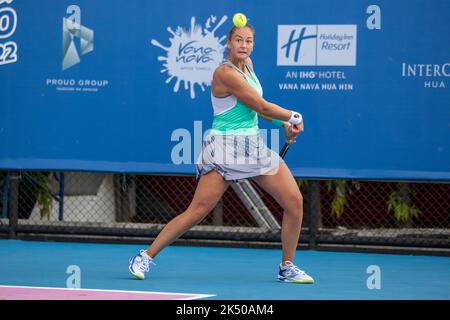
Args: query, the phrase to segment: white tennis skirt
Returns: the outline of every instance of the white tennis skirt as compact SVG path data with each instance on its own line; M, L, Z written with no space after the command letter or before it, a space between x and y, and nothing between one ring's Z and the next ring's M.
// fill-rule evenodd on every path
M197 181L202 176L214 170L221 174L226 181L230 181L249 178L261 175L275 174L283 160L277 153L268 148L259 134L257 135L210 135L205 138L202 150L196 164L197 176L196 174Z

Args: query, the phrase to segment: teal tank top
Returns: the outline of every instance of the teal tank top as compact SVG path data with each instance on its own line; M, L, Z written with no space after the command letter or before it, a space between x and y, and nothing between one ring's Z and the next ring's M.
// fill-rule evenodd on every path
M258 119L258 115L256 111L247 106L237 99L236 98L236 103L233 107L221 114L214 116L212 127L212 134L221 135L252 135L259 134ZM246 63L246 68L251 73L251 77L240 70L230 62L226 62L223 64L229 65L242 74L247 81L258 93L261 97L263 94L263 89L256 75L250 67Z

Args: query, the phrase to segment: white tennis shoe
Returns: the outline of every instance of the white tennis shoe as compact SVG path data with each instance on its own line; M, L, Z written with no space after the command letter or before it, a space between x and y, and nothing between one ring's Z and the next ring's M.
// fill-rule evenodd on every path
M145 253L145 250L141 250L139 254L133 257L129 260L129 269L132 275L139 279L143 280L145 278L145 274L144 273L149 271L150 265L151 264L155 265L152 258Z
M280 263L279 269L278 280L283 282L298 283L310 284L314 283L314 279L303 271L301 270L290 261L286 261L284 266L283 267Z

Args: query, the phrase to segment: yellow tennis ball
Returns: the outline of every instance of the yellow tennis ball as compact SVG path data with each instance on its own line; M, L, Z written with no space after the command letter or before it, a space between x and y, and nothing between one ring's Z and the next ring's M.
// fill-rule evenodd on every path
M233 17L233 22L236 27L241 27L239 28L245 27L247 23L247 19L245 15L241 13L236 13Z

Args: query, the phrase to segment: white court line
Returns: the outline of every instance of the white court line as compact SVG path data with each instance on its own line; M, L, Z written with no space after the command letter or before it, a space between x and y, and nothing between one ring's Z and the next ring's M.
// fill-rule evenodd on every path
M163 292L149 291L139 291L119 290L97 289L70 288L50 287L42 287L22 286L18 286L0 285L0 289L3 288L38 289L54 290L87 291L105 292L118 293L125 293L148 294L171 295L189 296L188 297L179 299L177 300L191 300L216 296L217 295L211 294L184 293ZM195 297L189 297L193 295Z

